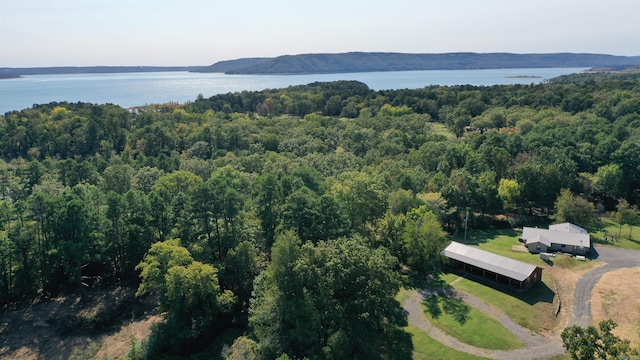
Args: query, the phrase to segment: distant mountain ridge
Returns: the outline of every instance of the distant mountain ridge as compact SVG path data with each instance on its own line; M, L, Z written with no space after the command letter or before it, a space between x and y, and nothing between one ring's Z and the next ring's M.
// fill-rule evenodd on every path
M60 67L0 68L0 79L19 77L25 75L78 74L156 72L183 71L210 73L269 75L270 74L308 74L391 71L435 70L488 69L509 68L557 68L564 67L609 68L616 69L635 66L640 66L640 56L619 56L602 54L557 53L541 54L489 53L458 52L454 53L420 54L382 52L347 52L349 53L284 55L276 57L259 57L220 61L210 66L116 66Z
M219 62L207 67L203 67L192 71L201 72L223 72L227 74L302 74L391 71L430 70L491 69L502 68L540 68L563 67L594 67L627 66L640 65L640 56L620 56L601 54L558 53L540 54L484 53L461 52L457 53L423 54L391 53L381 52L348 52L350 53L285 55L272 58L248 58Z

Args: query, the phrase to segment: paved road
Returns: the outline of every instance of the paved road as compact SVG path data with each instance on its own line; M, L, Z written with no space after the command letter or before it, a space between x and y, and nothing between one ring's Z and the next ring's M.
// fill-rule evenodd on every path
M475 355L495 359L511 359L515 360L536 359L543 359L564 353L559 331L548 337L532 333L519 325L509 318L501 310L483 302L471 295L461 292L456 292L466 302L493 317L522 340L524 344L524 348L508 351L491 350L479 348L466 344L434 327L425 317L421 304L425 296L429 296L428 290L413 291L403 306L408 313L409 322L426 332L437 341L452 348ZM606 263L606 265L589 271L578 281L574 294L574 312L568 325L578 325L584 327L591 325L591 294L595 285L606 272L618 269L636 267L640 266L640 251L631 250L599 245L597 249L598 257L594 260Z

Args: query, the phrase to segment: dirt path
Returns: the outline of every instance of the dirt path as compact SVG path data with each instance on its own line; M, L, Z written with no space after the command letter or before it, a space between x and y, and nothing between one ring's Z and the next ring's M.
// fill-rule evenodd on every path
M413 291L403 306L408 313L408 320L435 340L454 349L475 355L495 359L511 359L518 360L547 358L564 353L559 331L547 337L533 333L514 322L500 310L483 302L471 295L458 291L459 296L466 302L496 319L524 342L525 346L520 349L507 351L482 349L462 342L433 326L426 318L421 303L428 292ZM584 327L592 325L591 304L591 298L594 287L604 274L613 270L625 268L632 268L640 266L640 251L629 250L606 246L598 246L596 260L606 264L589 271L577 282L574 292L573 303L573 311L568 325L578 325Z

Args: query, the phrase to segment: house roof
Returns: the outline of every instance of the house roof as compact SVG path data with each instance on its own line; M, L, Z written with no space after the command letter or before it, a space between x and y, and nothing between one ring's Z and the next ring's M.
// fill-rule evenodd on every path
M525 242L527 244L541 236L545 237L552 244L568 245L570 246L587 247L591 246L589 233L581 233L542 229L536 228L524 227L522 236L521 237Z
M499 255L485 251L480 249L455 242L451 242L449 246L440 253L449 258L469 264L519 281L527 279L533 272L536 268L536 266Z
M526 244L533 244L538 243L546 245L548 247L552 246L551 245L551 241L546 237L543 235L539 234L530 239L527 239Z
M587 230L574 224L567 222L558 224L551 225L549 226L549 230L554 231L560 231L572 233L588 234Z

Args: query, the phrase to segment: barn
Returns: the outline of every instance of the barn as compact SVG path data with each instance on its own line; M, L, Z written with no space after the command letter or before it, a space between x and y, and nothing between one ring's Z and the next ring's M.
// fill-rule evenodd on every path
M466 273L481 277L497 283L508 286L515 289L524 290L529 288L541 280L542 274L542 269L534 265L522 262L473 247L456 242L452 242L440 253L448 259L449 265Z

